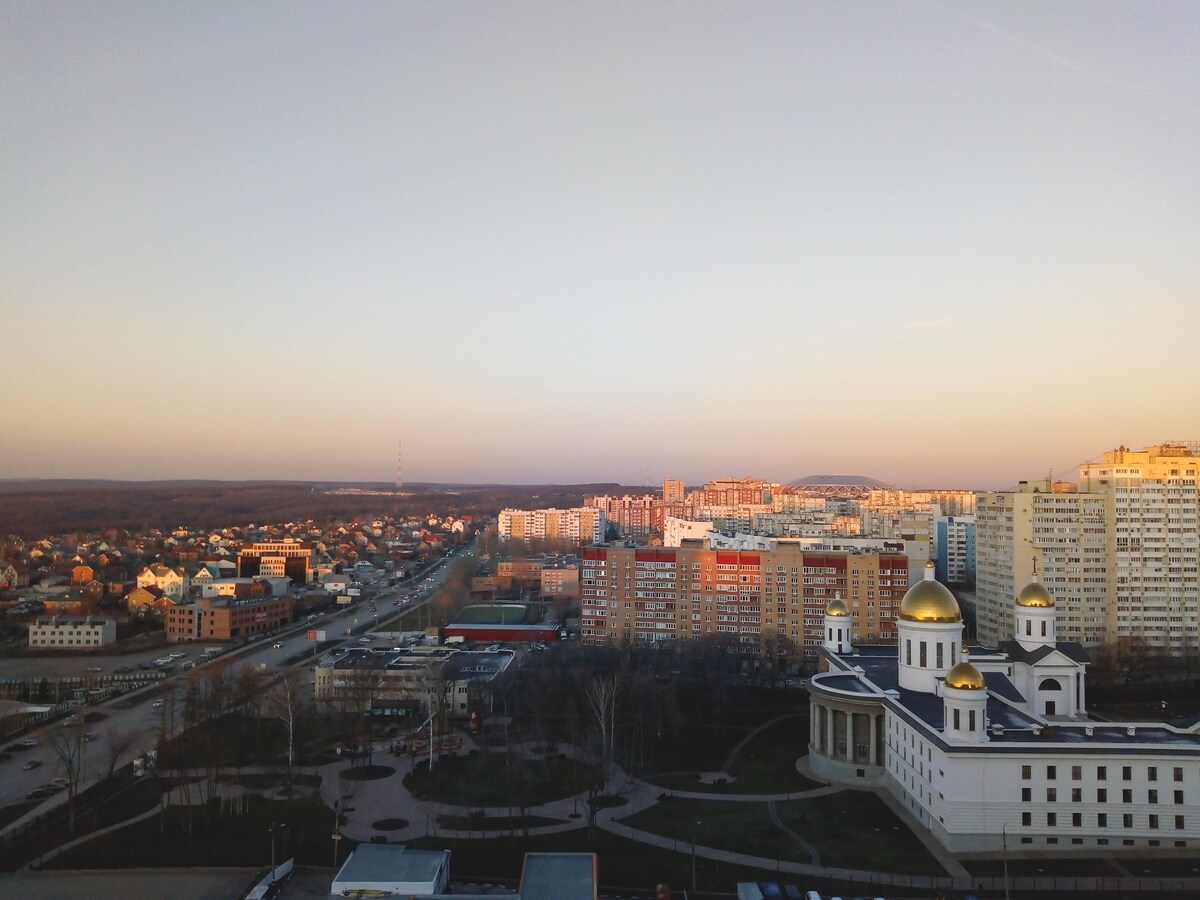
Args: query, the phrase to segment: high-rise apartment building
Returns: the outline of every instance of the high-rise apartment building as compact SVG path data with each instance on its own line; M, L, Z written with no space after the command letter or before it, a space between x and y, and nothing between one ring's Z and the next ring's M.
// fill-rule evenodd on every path
M1200 565L1200 535L1196 479L1200 465L1194 446L1160 445L1135 452L1122 447L1104 454L1100 462L1082 465L1079 486L1044 481L1022 482L1017 491L978 493L976 511L976 569L977 627L979 640L993 646L1013 635L1012 601L1017 586L1031 582L1035 572L1055 595L1059 606L1058 628L1065 638L1092 647L1121 640L1179 655L1197 650L1200 622L1197 570Z
M725 507L771 505L774 491L780 486L750 477L715 479L710 481L688 495L688 501L698 507L727 506Z
M661 534L663 525L663 501L659 498L648 494L639 496L624 495L619 497L606 495L586 496L583 501L585 506L603 509L608 523L614 524L623 538L646 540L651 534Z
M1200 595L1196 578L1200 561L1200 535L1197 478L1200 473L1200 445L1156 445L1136 452L1122 447L1104 454L1100 462L1080 466L1080 489L1102 495L1105 499L1108 592L1108 629L1110 636L1130 639L1137 645L1158 648L1175 655L1197 651L1200 625Z
M581 550L581 637L587 643L600 644L621 640L644 642L693 639L720 634L754 652L775 633L787 637L813 657L821 640L826 603L839 596L846 600L854 639L884 644L895 641L895 607L908 585L908 560L902 553L807 551L785 541L771 541L769 550L714 550L697 541L678 548L598 546Z
M569 509L552 508L533 510L503 509L498 516L498 534L505 539L515 539L523 541L561 541L574 543L587 542L598 543L603 541L607 523L604 510L594 507L580 507Z
M683 503L685 499L685 486L683 481L678 479L666 479L663 484L662 493L662 498L665 503Z
M975 539L975 516L943 516L936 519L933 553L936 564L936 579L944 584L965 584L975 581L976 560Z

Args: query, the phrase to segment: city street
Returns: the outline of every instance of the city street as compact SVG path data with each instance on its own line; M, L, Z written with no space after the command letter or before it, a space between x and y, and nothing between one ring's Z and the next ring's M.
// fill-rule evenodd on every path
M326 630L328 640L341 640L329 653L346 646L357 646L360 635L385 630L404 614L421 607L446 581L445 559L413 585L389 588L313 621L302 620L273 635L268 636L200 665L231 661L238 666L264 667L267 673L283 672L290 668L311 667L314 643L306 638L309 630ZM82 745L80 790L108 774L112 770L145 755L157 743L157 733L170 718L164 706L155 706L165 687L189 676L191 666L126 695L77 710L95 739ZM10 739L11 759L0 761L3 783L0 793L0 807L25 801L31 791L65 773L50 744L48 735L62 726L63 718ZM13 669L20 666L22 674L42 669L62 676L65 662L108 668L136 664L137 656L92 656L67 660L27 658L0 661L0 677L15 677ZM149 651L148 658L155 659L177 649L188 653L179 664L200 662L205 644L197 642ZM68 799L65 791L50 797L28 815L32 816ZM283 661L300 654L307 654L289 667ZM20 747L21 741L36 740L35 746ZM29 761L36 761L36 768L23 768ZM373 601L378 614L368 611ZM397 607L391 603L395 598L403 601ZM98 714L103 720L87 721Z

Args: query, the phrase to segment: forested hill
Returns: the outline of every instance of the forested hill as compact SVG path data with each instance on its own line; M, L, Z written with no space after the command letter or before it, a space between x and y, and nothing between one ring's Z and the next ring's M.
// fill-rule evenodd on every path
M249 524L312 520L321 523L384 515L461 515L492 516L505 507L578 506L585 495L642 491L613 484L559 485L406 485L402 495L389 494L383 485L336 485L329 483L183 481L139 482L0 480L0 534L19 534L28 538L78 531L96 533L111 529L141 531L153 528L172 529L181 525L198 530Z

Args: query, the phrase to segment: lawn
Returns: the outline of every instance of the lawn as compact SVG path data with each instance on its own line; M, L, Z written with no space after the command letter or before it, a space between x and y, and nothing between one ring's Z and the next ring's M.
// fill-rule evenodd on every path
M653 783L670 789L721 794L783 794L813 789L823 785L799 774L795 767L796 760L807 752L809 719L807 715L798 715L775 723L756 735L736 756L730 774L736 778L723 784L699 782L699 771L669 773L650 778Z
M123 790L107 800L77 814L75 828L73 833L66 819L41 837L0 853L0 870L8 871L14 869L45 852L86 834L127 820L159 806L162 794L176 784L182 783L189 779L169 779L143 778L132 782Z
M1054 877L1096 877L1114 878L1123 876L1102 858L1086 858L1078 857L1050 858L1036 857L1032 858L1009 858L1008 863L1008 874L1010 878ZM982 860L962 860L962 864L972 875L999 877L1004 876L1004 859L986 859ZM1140 874L1134 869L1130 869L1136 874Z
M272 824L279 826L275 857L280 861L294 856L298 865L331 866L333 859L333 811L316 799L290 803L271 802L252 795L244 815L219 815L220 804L210 804L207 809L171 807L161 816L154 816L125 828L103 835L48 862L46 868L64 869L219 866L268 866L270 861ZM338 857L343 861L357 843L349 839L342 839Z
M816 846L824 866L910 874L945 875L943 869L909 830L880 799L870 792L844 791L837 794L804 800L781 802L775 806L783 824ZM810 854L771 821L766 804L671 798L621 821L628 825L678 840L685 850L694 835L697 843L774 859L809 863Z
M506 766L504 754L484 752L470 756L444 757L435 762L431 778L427 764L420 764L404 778L404 785L411 793L445 803L477 807L512 807L531 806L571 796L586 790L590 772L570 759L530 759L510 760Z
M647 809L618 821L631 827L676 839L682 852L688 852L693 837L698 844L767 858L808 863L810 855L770 820L766 803L696 800L668 798Z
M776 808L782 823L817 847L823 866L866 869L872 871L941 876L947 873L910 830L876 794L866 791L845 790L831 795L778 803Z

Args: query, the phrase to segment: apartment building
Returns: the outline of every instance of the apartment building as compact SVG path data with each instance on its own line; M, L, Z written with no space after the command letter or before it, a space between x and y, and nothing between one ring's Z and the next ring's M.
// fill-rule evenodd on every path
M682 480L674 479L665 479L663 483L662 496L664 503L680 503L684 502L685 496L685 485Z
M933 553L936 563L936 578L944 584L966 584L974 581L976 566L975 531L975 516L943 516L936 519Z
M719 507L762 506L771 507L773 494L779 489L780 485L753 478L724 478L711 480L687 496L687 501L697 507Z
M623 538L646 540L651 534L661 534L663 526L663 499L648 494L636 496L626 495L618 497L605 495L590 496L584 497L584 506L602 509L609 523L614 524Z
M715 550L696 540L677 548L598 546L581 550L581 639L594 645L623 640L648 643L723 635L753 653L774 633L788 638L812 657L821 639L825 605L835 597L843 597L851 614L851 631L861 639L884 644L895 640L895 607L908 585L908 560L901 553L805 551L798 545L772 539L767 550Z
M1060 607L1059 630L1066 638L1091 646L1120 641L1177 655L1195 651L1200 640L1200 595L1196 576L1200 561L1200 509L1196 484L1200 461L1195 445L1157 445L1136 452L1123 447L1105 453L1099 462L1081 465L1079 485L1045 480L1022 482L1014 492L985 492L977 495L976 555L978 639L992 646L1012 635L1011 601L1015 587L1038 575L1055 593Z
M978 492L976 500L976 636L982 644L995 647L1012 636L1015 625L1013 602L1017 589L1037 577L1054 592L1059 608L1058 629L1063 638L1092 648L1108 641L1105 503L1104 495L1071 491L1067 485L1040 480L1020 482L1016 491Z
M56 616L36 619L29 624L28 643L29 648L70 650L95 649L112 644L116 641L116 624L113 619L101 616L75 617Z
M498 534L505 540L514 539L524 541L560 541L574 543L589 542L598 543L604 540L607 522L604 510L587 506L569 509L552 508L532 510L503 509L498 516Z
M1200 498L1196 482L1200 471L1200 444L1163 444L1136 451L1123 447L1104 453L1100 461L1080 466L1080 489L1105 497L1107 590L1107 627L1110 636L1177 655L1197 650L1200 639L1200 594L1197 577L1200 560Z

